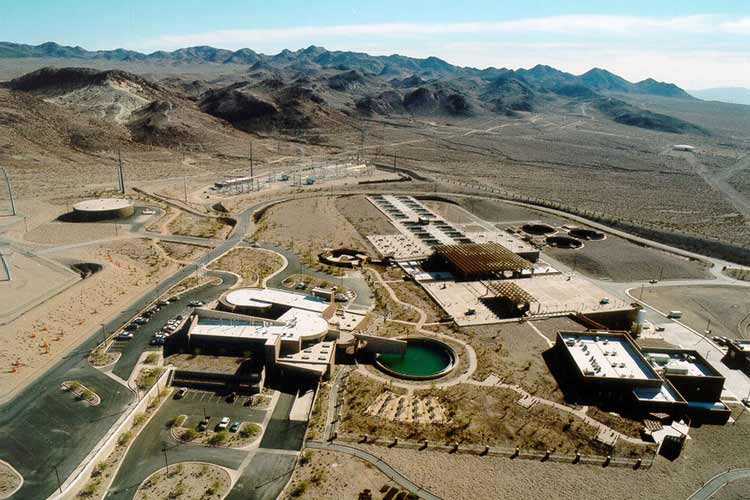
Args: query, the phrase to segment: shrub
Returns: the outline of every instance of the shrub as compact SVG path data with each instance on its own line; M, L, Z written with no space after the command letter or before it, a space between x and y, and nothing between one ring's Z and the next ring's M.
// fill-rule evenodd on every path
M154 364L158 363L159 357L158 353L152 352L147 355L144 361L147 364Z
M187 441L191 441L195 439L199 436L199 434L195 429L189 428L182 432L182 433L180 437L181 439Z
M133 426L138 426L142 425L145 421L147 416L143 413L139 413L134 417L133 422Z
M91 476L95 478L101 476L102 473L106 470L108 466L105 462L100 462L95 465L95 466L92 471Z
M187 418L187 416L185 415L180 415L170 418L166 423L166 427L171 428L175 427L179 427L183 425Z
M129 431L127 431L123 433L118 437L118 445L123 446L124 446L130 441L132 437L132 433Z
M94 481L89 481L86 485L79 493L79 496L86 498L93 497L97 491L98 483Z
M244 423L238 433L241 438L246 439L251 438L257 435L261 430L260 426L254 423Z
M309 482L306 480L302 480L294 486L290 492L290 496L294 498L298 498L302 496L306 492L309 487Z
M208 441L210 445L219 445L223 444L228 440L229 436L227 431L223 430L216 433L211 436Z
M305 450L307 451L303 452L299 460L299 465L303 466L310 462L312 457L313 452L309 450Z

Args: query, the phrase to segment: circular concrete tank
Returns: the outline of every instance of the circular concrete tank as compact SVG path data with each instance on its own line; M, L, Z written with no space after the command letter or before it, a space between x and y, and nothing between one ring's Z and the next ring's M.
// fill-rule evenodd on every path
M92 199L80 202L73 206L73 215L75 220L84 221L91 221L115 219L126 218L132 216L135 210L133 204L130 200L115 198L101 198L99 199Z
M554 247L566 249L579 249L584 246L581 241L571 237L567 236L550 236L546 238L546 243L551 246Z
M605 233L591 229L579 228L574 228L569 231L568 234L576 239L592 241L596 241L605 239Z
M536 236L547 235L552 234L556 232L555 228L549 225L545 224L538 223L536 224L523 224L522 229L525 233Z

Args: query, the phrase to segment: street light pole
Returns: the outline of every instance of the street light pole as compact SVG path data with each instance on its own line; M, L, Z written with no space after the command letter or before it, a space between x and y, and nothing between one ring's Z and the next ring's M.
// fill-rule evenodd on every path
M61 494L62 494L62 485L59 473L57 466L54 466L54 468L58 484L58 488Z
M162 450L164 454L165 462L166 473L168 476L169 472L168 463L167 452L166 443L163 444L163 448Z

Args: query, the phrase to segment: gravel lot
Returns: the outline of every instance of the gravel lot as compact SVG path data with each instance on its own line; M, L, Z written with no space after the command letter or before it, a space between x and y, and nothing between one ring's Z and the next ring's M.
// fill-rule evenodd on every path
M750 288L726 286L701 286L699 287L656 287L646 288L644 294L644 301L661 311L678 310L683 312L682 322L699 331L704 331L710 319L710 327L713 335L724 336L731 338L741 338L738 325L750 312Z
M325 451L315 451L309 450L304 453L299 465L294 471L289 486L280 498L284 500L292 498L302 498L306 500L351 499L356 499L363 490L368 489L372 492L373 498L380 499L379 492L384 485L397 486L370 464L345 454L336 453ZM298 496L292 496L293 492L303 489L304 493Z
M608 235L606 240L585 242L583 248L576 251L550 247L544 249L544 253L586 275L594 278L619 282L627 282L657 279L661 276L663 280L680 279L702 279L710 276L702 262L690 260L661 251L637 245L617 236Z

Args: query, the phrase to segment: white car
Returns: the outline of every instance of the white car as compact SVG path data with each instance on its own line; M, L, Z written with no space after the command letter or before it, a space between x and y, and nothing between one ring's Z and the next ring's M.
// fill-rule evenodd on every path
M195 300L197 301L191 301L189 304L190 307L200 307L204 305L205 304L201 301Z
M218 425L218 428L221 430L227 429L230 423L230 418L228 417L223 417Z

